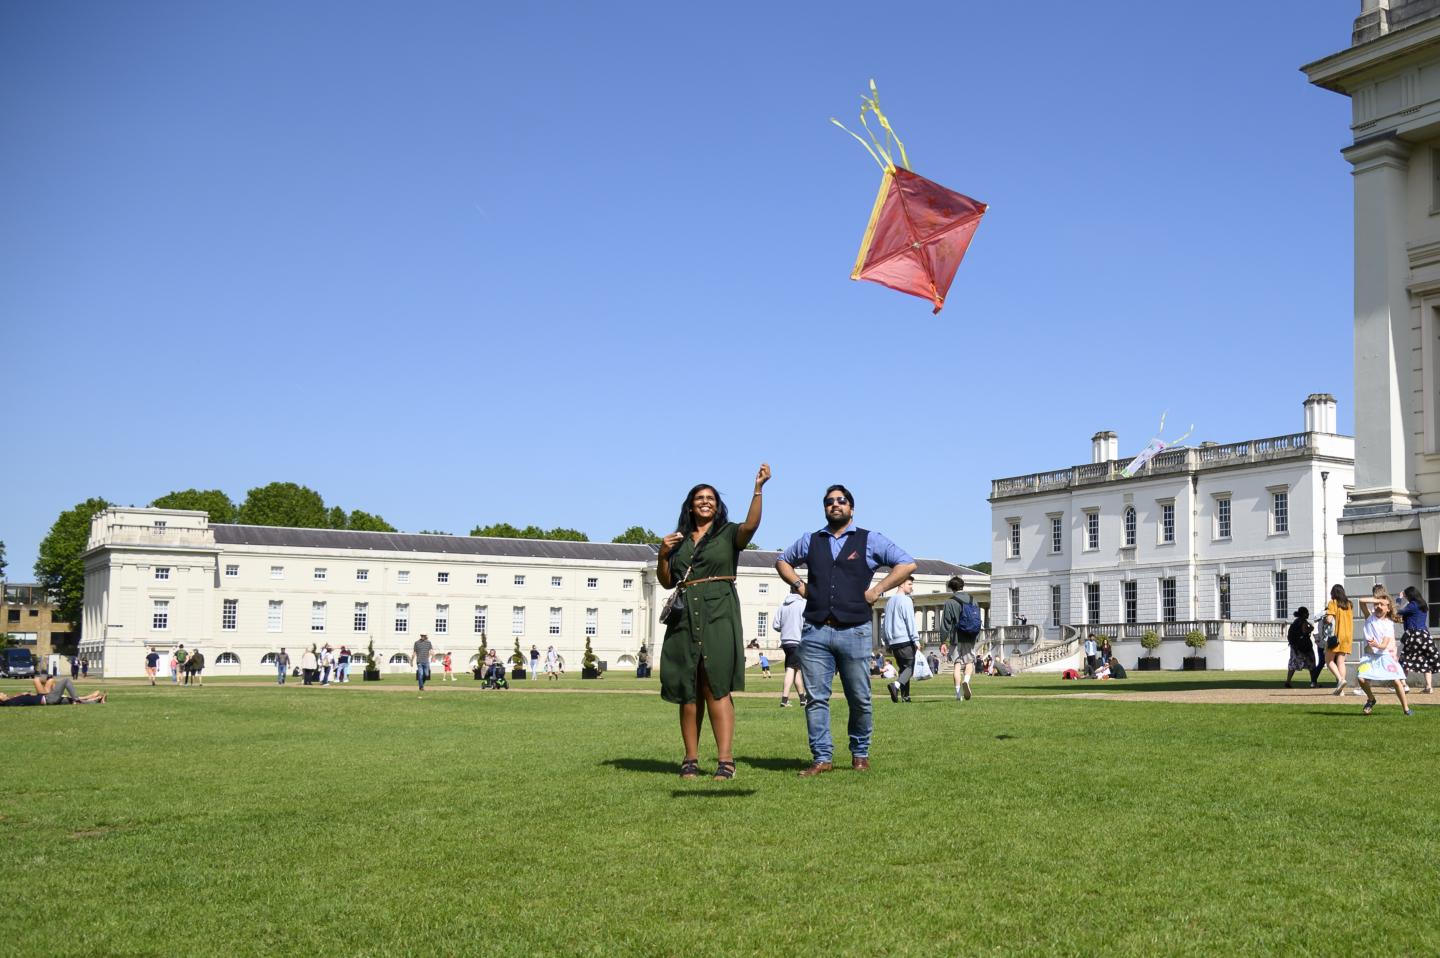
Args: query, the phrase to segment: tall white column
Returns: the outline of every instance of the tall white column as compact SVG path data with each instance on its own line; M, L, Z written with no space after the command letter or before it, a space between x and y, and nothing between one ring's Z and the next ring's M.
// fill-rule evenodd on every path
M1356 462L1355 486L1345 509L1349 515L1411 507L1415 504L1411 447L1414 438L1407 433L1405 403L1411 392L1411 353L1405 216L1406 181L1411 145L1393 137L1355 145L1343 153L1354 169L1355 250L1354 351Z

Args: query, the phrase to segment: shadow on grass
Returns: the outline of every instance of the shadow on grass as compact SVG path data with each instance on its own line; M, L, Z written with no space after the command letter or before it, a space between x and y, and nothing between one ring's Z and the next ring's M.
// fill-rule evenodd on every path
M673 790L671 794L673 798L734 798L750 796L755 794L755 789L733 788L719 789Z
M741 764L749 767L763 770L780 772L793 771L797 772L807 767L811 763L805 759L787 758L762 758L740 757L736 760Z
M616 768L625 771L658 774L678 775L679 763L645 758L615 758L604 760L599 764Z

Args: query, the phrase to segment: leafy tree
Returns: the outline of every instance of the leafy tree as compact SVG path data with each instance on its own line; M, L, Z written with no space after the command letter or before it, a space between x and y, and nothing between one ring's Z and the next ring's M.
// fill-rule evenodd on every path
M331 528L331 518L319 493L309 488L288 482L278 482L250 489L238 512L238 521L242 524L307 528Z
M61 620L72 623L72 637L79 642L84 598L84 564L80 554L86 549L92 518L112 504L100 498L91 498L60 514L47 535L40 544L34 571L39 583L57 597L57 615Z
M192 488L180 491L173 491L152 501L149 506L156 508L206 511L211 523L232 523L236 522L237 508L226 493L220 490L200 490Z
M417 534L440 535L451 535L453 534L445 531L424 529L426 530L420 530Z
M5 557L5 545L3 541L0 541L0 580L4 580L4 571L7 565Z
M471 530L470 535L475 536L539 540L556 540L588 542L588 538L584 533L577 530L560 527L549 530L544 530L534 524L521 529L507 523L496 523L488 526L478 526Z
M992 565L990 561L980 562L967 564L969 568L973 569L978 572L986 574L990 574L992 569Z
M629 528L613 539L613 543L650 545L649 544L659 544L662 538L648 528L637 525Z
M399 531L377 514L372 514L357 509L349 513L347 528L358 531L389 532Z
M348 528L348 516L344 509L338 506L334 506L329 509L326 514L326 528L343 530Z

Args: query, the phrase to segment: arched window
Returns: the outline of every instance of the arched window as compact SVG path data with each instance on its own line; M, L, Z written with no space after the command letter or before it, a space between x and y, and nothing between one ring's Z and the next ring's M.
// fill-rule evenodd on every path
M410 656L402 652L397 652L391 656L389 662L393 665L406 665L410 664Z
M217 657L216 662L217 666L229 665L240 666L240 659L237 653L231 652L223 652Z
M269 652L262 656L261 661L260 659L262 665L275 665L278 657L278 652Z
M635 664L635 657L627 654L620 657L617 662L618 667L627 668L633 667Z
M1132 507L1127 507L1124 513L1124 542L1125 546L1136 546L1137 524L1136 510Z

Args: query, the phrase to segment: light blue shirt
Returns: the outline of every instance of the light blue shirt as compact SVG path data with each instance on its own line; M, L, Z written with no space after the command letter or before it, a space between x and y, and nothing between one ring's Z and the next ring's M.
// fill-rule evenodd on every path
M913 600L902 592L888 598L884 611L882 621L883 632L887 647L919 642L914 619Z
M914 562L913 558L885 535L873 530L868 530L866 563L872 571L881 566L894 567L901 564ZM782 553L781 559L792 566L798 566L806 564L812 534L807 534L799 539ZM838 560L847 541L856 528L852 522L839 536L831 535L828 528L818 530L826 534L830 545L832 560Z
M799 645L804 623L803 616L806 600L793 591L783 601L775 615L772 629L781 633L781 648Z

